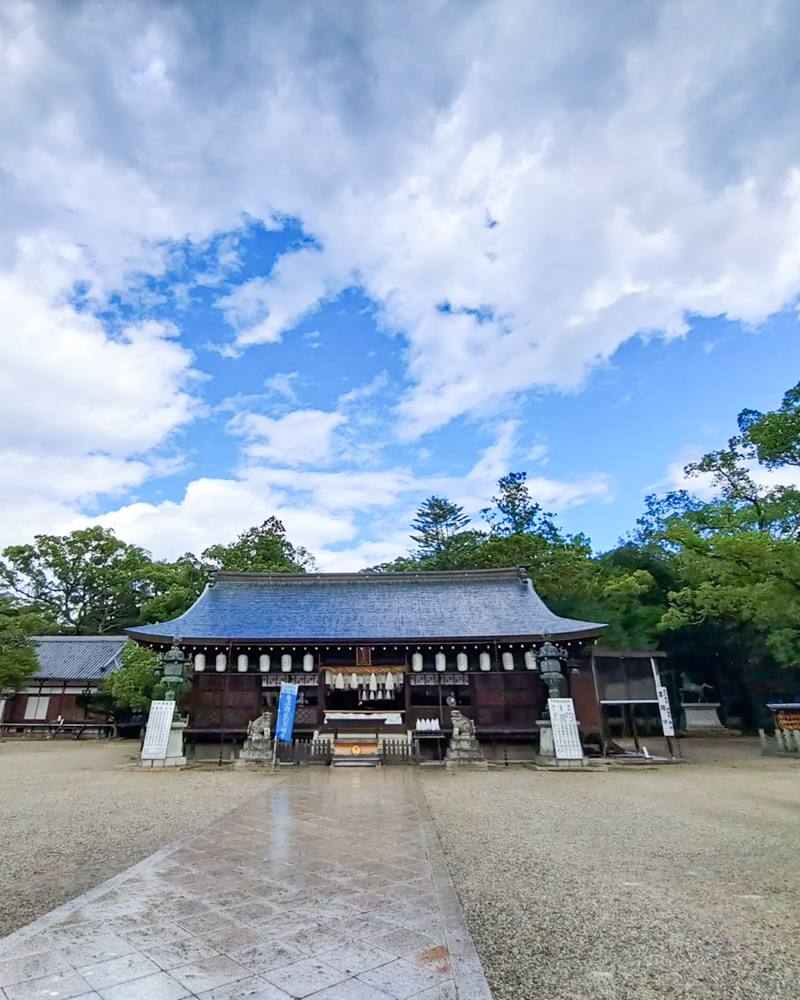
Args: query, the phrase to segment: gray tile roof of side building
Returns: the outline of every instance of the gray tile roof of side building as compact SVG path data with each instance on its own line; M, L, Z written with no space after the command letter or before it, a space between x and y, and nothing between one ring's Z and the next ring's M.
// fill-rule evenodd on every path
M403 640L448 638L483 639L506 637L588 637L599 634L604 624L561 618L549 610L519 568L496 570L450 572L330 574L279 574L218 573L191 608L172 621L127 629L131 637L158 642L178 637L185 641L232 640L314 641Z
M33 636L32 640L40 666L32 678L38 680L88 680L101 679L120 667L120 653L128 637L123 636Z

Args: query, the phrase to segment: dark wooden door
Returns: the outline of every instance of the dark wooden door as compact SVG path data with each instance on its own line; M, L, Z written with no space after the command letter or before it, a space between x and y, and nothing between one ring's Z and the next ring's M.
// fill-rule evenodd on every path
M474 692L475 717L476 725L484 728L503 728L505 724L505 693L504 678L500 673L473 674Z
M214 730L246 731L248 722L261 714L261 679L259 675L221 673L217 674L194 674L189 721L191 728Z
M546 689L539 676L528 672L514 672L475 674L473 678L475 721L480 728L532 732L536 730L536 723L546 703Z
M506 690L506 721L509 728L516 730L534 730L536 719L540 717L546 698L546 687L537 675L527 672L509 672L504 678Z

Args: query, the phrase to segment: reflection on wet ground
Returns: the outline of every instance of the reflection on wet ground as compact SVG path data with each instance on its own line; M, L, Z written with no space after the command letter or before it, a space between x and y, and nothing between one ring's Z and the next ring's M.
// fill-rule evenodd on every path
M310 997L316 1000L456 1000L483 1000L489 996L413 769L307 769L249 801L174 852L138 867L129 877L77 901L71 912L52 922L45 918L0 943L0 998L15 1000L46 996L52 1000L178 1000L187 996L213 1000L281 1000Z

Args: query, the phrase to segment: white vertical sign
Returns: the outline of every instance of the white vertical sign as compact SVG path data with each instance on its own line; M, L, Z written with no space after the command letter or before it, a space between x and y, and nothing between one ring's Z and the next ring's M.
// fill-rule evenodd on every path
M672 715L666 688L658 683L657 688L658 705L661 719L663 734L668 737L674 737L675 733Z
M141 754L141 760L162 760L166 758L171 725L175 709L175 701L152 701Z
M547 700L552 728L554 746L557 759L570 760L580 760L584 756L574 709L574 704L571 698L552 698Z

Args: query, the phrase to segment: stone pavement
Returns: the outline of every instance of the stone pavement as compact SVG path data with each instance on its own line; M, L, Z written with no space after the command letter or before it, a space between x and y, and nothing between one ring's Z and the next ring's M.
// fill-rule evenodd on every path
M192 838L161 852L0 941L0 1000L179 1000L188 996L208 1000L411 1000L492 1000L464 920L414 768L365 769L310 768L294 773Z

